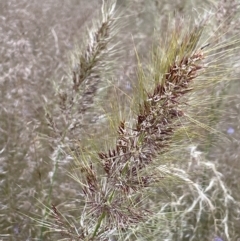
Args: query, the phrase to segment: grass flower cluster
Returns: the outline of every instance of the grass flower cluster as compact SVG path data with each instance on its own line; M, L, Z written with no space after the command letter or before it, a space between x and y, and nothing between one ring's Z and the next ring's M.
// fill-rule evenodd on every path
M39 69L44 64L36 61L41 55L37 48L38 41L23 34L18 53L25 69L18 75L12 73L19 67L7 59L8 55L1 49L6 62L0 66L4 70L9 69L1 79L2 95L7 98L6 107L1 108L2 158L0 174L3 178L1 183L0 218L0 239L13 240L97 240L106 241L161 240L165 241L240 240L239 224L240 220L240 197L238 193L239 185L232 181L231 175L237 178L237 171L225 169L227 160L220 162L216 147L226 142L231 142L218 127L224 117L226 101L235 101L239 96L231 96L231 86L239 82L239 36L236 31L240 4L227 5L224 1L213 3L211 11L198 10L198 17L192 16L187 6L172 3L179 13L172 17L170 12L159 17L159 7L166 9L169 5L160 1L134 1L139 8L156 9L151 15L157 25L151 39L146 39L145 53L138 48L138 35L125 34L133 25L137 9L126 1L104 1L95 5L97 10L90 15L95 19L88 29L81 31L83 36L75 35L78 42L75 47L71 44L69 67L64 63L62 49L66 48L66 42L57 31L58 25L50 29L54 59L49 58L46 50L42 54L46 60L55 63L56 74L44 76ZM46 78L44 84L35 83L31 78L34 74L39 78ZM12 8L20 7L16 3L4 6L10 15ZM131 77L126 75L129 61L132 68ZM44 14L48 14L49 4L43 3ZM87 22L88 16L83 14L82 22ZM124 47L132 49L124 56ZM66 9L73 4L65 0ZM79 6L88 9L86 1ZM30 11L30 5L24 5L26 11ZM181 13L188 13L187 17L179 17ZM126 18L131 19L128 30ZM7 136L11 132L17 136ZM232 17L226 16L231 11ZM29 55L33 61L28 62Z

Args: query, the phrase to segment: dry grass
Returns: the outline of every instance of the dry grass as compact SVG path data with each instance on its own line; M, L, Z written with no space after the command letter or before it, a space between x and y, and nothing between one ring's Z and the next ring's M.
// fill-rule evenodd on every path
M198 2L165 1L118 1L116 7L110 3L103 5L94 1L63 1L61 6L53 1L31 2L10 0L0 2L1 66L2 74L0 78L1 94L0 141L1 145L0 238L8 240L208 240L238 240L240 236L238 227L240 211L238 178L239 174L238 151L234 146L238 144L238 134L232 142L223 132L228 126L226 112L238 107L238 94L232 90L239 88L239 44L238 27L239 6L238 2L212 1L211 11L204 10ZM239 123L235 120L230 127L237 132ZM192 5L197 9L192 12ZM238 109L231 116L238 114ZM226 104L231 99L231 104Z

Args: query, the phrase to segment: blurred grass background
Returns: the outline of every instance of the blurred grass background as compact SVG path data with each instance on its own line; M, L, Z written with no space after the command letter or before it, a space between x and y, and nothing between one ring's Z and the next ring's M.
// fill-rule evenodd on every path
M21 0L0 0L0 7L0 101L1 105L0 112L0 239L7 240L54 240L52 235L47 234L43 237L42 227L37 227L35 223L21 213L28 215L36 214L40 217L44 217L46 213L39 201L47 205L53 203L67 209L75 207L74 201L78 195L78 185L66 174L72 166L67 162L62 162L55 174L56 163L51 159L54 148L54 141L50 143L48 137L51 133L45 118L46 106L53 111L58 101L52 81L61 82L68 75L69 63L69 53L74 50L76 43L80 43L85 36L86 28L90 26L101 6L101 1L93 0L62 0L61 2L52 0L33 1ZM127 96L131 95L132 87L136 81L135 70L137 65L135 47L142 60L146 59L154 36L154 30L159 31L164 36L174 16L178 14L184 17L203 14L211 8L219 9L215 24L216 26L225 15L226 23L231 15L235 26L230 33L239 32L237 25L240 10L238 1L208 0L201 1L179 0L117 0L117 9L124 14L121 17L126 27L120 29L115 41L120 43L121 49L121 59L115 74L117 78L114 83L122 103L128 103ZM217 119L215 128L227 135L229 141L213 138L206 157L217 164L225 182L230 189L234 198L240 201L240 188L239 184L240 168L239 160L240 112L240 80L236 79L230 83L229 87L225 90L225 94L233 97L222 100L218 110L221 114ZM232 68L238 68L239 64L232 58ZM108 98L116 98L111 91L107 93ZM235 240L240 239L240 233L236 229ZM175 240L190 240L190 238L180 239ZM239 224L239 218L235 225Z

